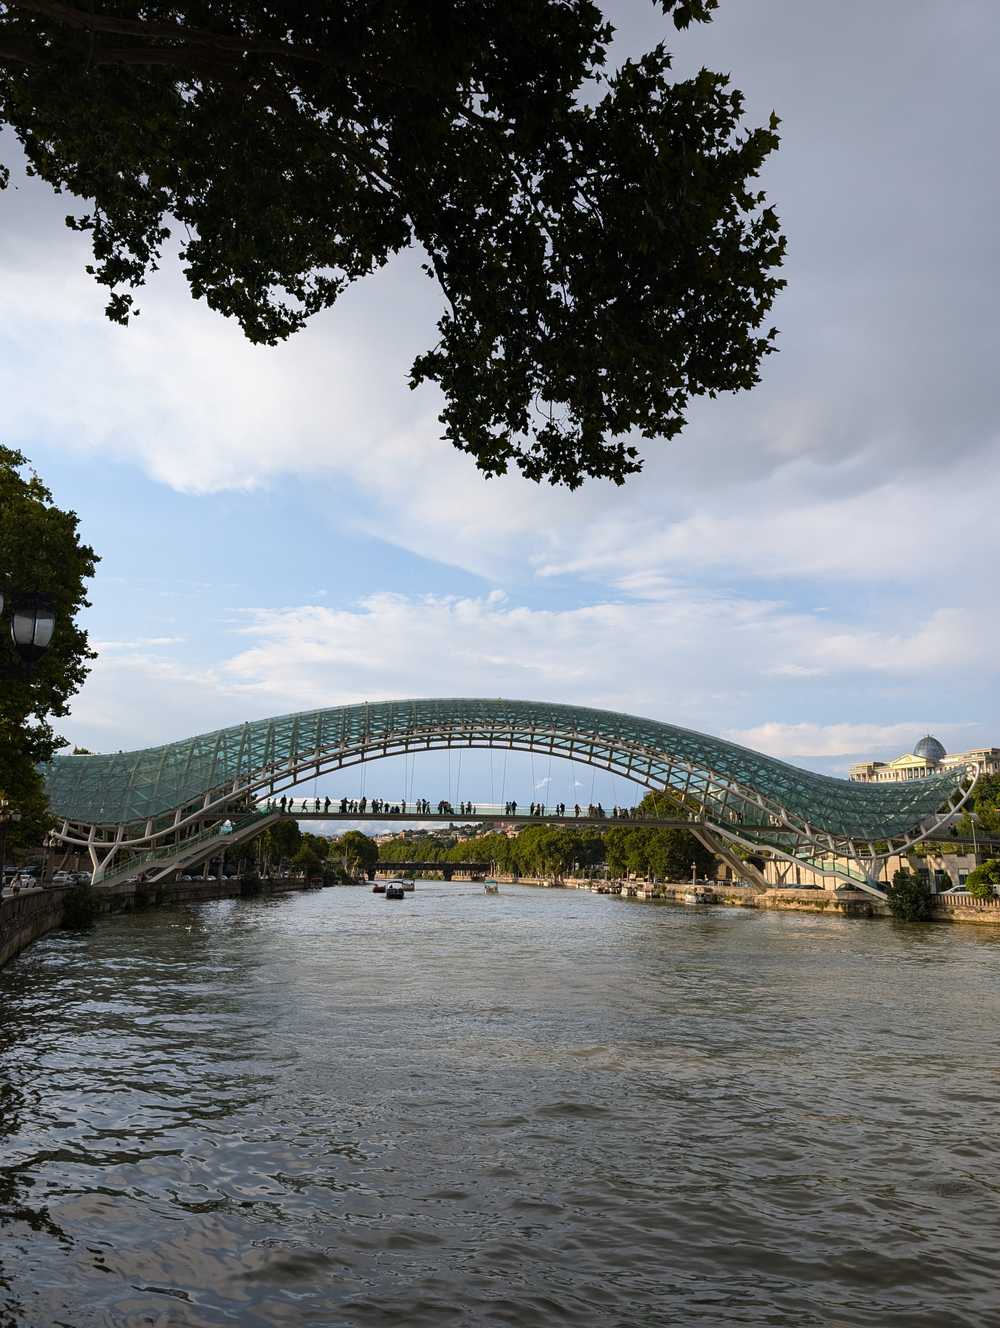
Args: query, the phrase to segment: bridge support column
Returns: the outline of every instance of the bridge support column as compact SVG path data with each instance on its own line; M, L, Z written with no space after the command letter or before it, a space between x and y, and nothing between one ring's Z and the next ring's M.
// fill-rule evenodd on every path
M736 874L738 879L743 879L758 893L762 893L771 888L765 877L756 866L741 858L721 836L716 835L705 826L692 824L689 828L694 837L710 852L722 859Z

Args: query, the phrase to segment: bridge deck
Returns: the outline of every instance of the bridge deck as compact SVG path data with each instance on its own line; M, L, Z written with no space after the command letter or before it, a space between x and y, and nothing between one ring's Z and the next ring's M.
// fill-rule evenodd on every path
M651 816L633 817L616 817L610 814L603 817L581 816L558 816L548 811L540 815L508 814L492 809L475 810L465 814L451 813L382 812L360 811L342 813L332 808L328 811L303 811L296 808L285 811L285 815L297 821L336 822L355 824L369 822L427 824L431 823L455 827L474 823L506 824L521 828L535 824L585 827L606 829L612 826L688 829L703 822L698 818L667 818ZM282 811L277 807L269 810Z

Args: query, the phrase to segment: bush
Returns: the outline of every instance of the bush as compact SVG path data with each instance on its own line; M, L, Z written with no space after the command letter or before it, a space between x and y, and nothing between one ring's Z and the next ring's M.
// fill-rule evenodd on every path
M968 891L975 899L991 899L995 893L994 887L1000 885L1000 859L990 859L973 870L969 875L965 883Z
M910 922L928 920L932 915L933 898L929 885L925 884L908 868L900 868L894 875L892 883L887 892L888 905L893 916L898 920Z
M64 928L81 929L92 925L98 914L99 910L96 891L90 884L80 884L69 890L64 898L62 924Z

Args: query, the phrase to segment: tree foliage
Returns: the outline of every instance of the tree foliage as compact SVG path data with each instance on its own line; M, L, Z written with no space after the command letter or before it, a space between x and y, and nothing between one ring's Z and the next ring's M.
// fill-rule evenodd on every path
M672 438L683 426L690 398L752 387L776 333L764 326L778 288L785 240L755 178L778 141L775 115L765 127L744 128L742 96L723 75L703 69L691 79L672 80L670 56L662 44L611 73L604 72L613 31L595 0L339 0L277 0L265 6L243 0L7 0L0 8L0 120L14 128L32 173L86 203L67 222L91 237L94 277L109 289L108 315L123 324L136 312L132 296L179 234L178 255L193 295L238 323L251 341L275 345L404 248L418 247L445 303L435 342L412 366L410 384L435 383L443 394L442 433L489 477L516 465L529 478L576 486L588 475L620 482L640 468L635 438ZM657 0L678 28L709 19L717 0Z
M967 890L976 899L989 899L995 896L996 891L995 887L1000 888L1000 859L990 859L971 871L965 882Z
M260 847L262 866L265 872L271 870L274 865L286 864L290 863L301 846L303 838L300 828L295 820L290 818L283 818L263 832L256 841Z
M5 620L0 631L0 792L24 812L20 836L31 835L37 844L46 820L42 780L35 766L47 761L62 744L49 721L67 713L69 698L80 688L88 670L88 661L94 657L76 617L86 605L85 582L93 574L97 558L93 550L79 541L77 516L56 506L41 479L28 469L25 456L0 445L0 588L10 601L35 592L50 599L58 616L49 651L29 669L19 661Z
M609 830L605 837L609 873L614 876L634 875L645 878L653 877L666 881L682 881L690 878L693 864L697 876L704 877L713 873L715 858L690 832L681 829L620 825Z
M585 872L607 862L611 875L657 876L660 880L688 880L693 860L701 877L712 874L716 860L688 831L632 825L626 822L601 829L541 824L527 826L514 836L490 833L459 841L444 836L398 839L379 845L379 860L383 863L417 861L442 864L474 861L500 873L560 877L575 871Z
M379 861L380 854L379 847L370 837L359 831L351 830L332 841L330 856L339 857L345 872L352 877L364 874L374 869Z
M932 916L933 897L929 886L908 868L904 867L897 870L894 874L892 883L887 891L887 900L893 917L902 921L926 921Z
M325 857L325 853L321 856L311 844L303 842L292 858L291 865L300 871L308 878L318 874L322 867Z

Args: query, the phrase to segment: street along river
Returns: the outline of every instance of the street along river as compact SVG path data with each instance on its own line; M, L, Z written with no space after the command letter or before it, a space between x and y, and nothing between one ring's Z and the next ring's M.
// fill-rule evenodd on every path
M573 892L509 887L493 898L476 886L425 882L399 904L350 888L110 917L86 934L52 934L0 971L0 1324L27 1328L156 1325L184 1328L292 1325L760 1325L973 1328L1000 1321L1000 1045L1000 928L907 927L820 916L649 905Z

